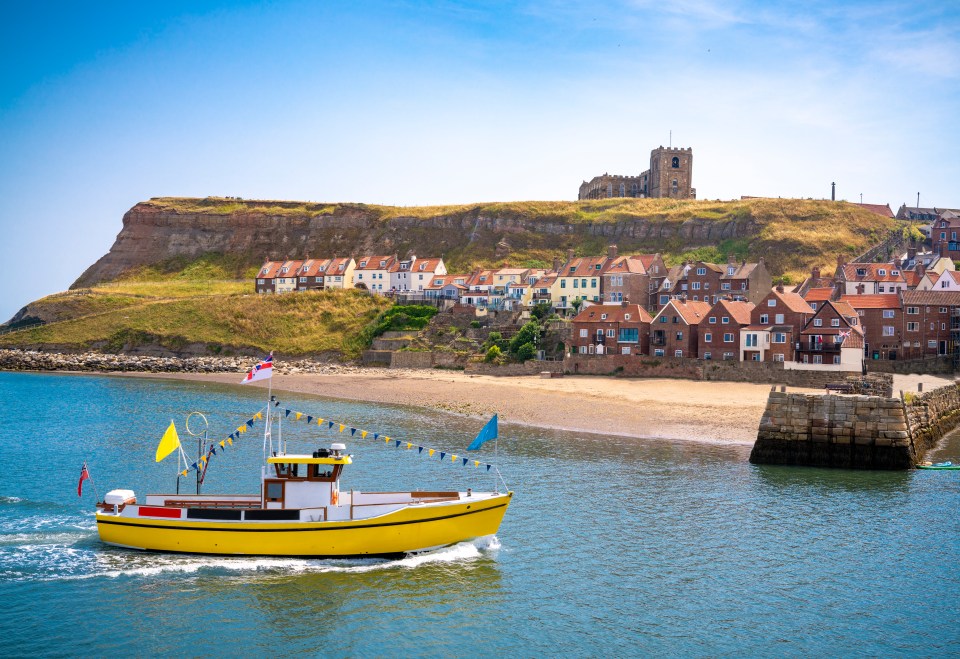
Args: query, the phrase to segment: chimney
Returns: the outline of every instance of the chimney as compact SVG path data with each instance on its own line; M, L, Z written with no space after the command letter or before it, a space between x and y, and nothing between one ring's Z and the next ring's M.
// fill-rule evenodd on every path
M730 253L732 254L728 254L728 264L732 265L736 263L736 259L734 254Z
M571 248L567 250L567 261L568 263L574 259L574 249Z
M780 293L784 293L784 287L782 281L781 281L777 284L776 289L776 291Z
M811 270L811 278L814 280L819 280L820 278L820 274L821 272L819 266L814 266ZM816 282L814 282L814 285L816 285Z
M628 302L626 299L621 302L621 306L624 308L626 308L628 306Z
M863 283L859 283L856 287L857 293L859 295L861 295L865 293L865 286Z
M908 248L907 255L909 261L914 261L916 257L917 249L912 243Z
M922 278L925 274L925 267L923 263L919 261L916 265L916 271L917 273L919 278Z
M939 246L939 253L941 257L948 257L948 246L946 241L940 241Z
M560 264L559 259L558 257L554 257L553 262L553 271L555 272L559 272L560 270Z
M618 249L616 244L612 244L608 246L608 259L612 260L616 259L618 255Z
M838 272L840 271L845 264L845 259L843 255L842 254L838 254L837 259L837 268Z

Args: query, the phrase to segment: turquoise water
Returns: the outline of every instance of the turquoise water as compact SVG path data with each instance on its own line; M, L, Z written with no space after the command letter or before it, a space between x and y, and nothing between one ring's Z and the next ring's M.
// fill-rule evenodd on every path
M81 464L86 459L98 493L121 486L142 494L173 489L175 466L152 459L163 428L196 409L208 413L214 435L222 438L263 404L258 389L121 378L0 373L0 398L7 413L0 425L0 603L0 655L285 655L298 652L331 656L762 655L953 655L960 633L957 562L960 545L960 480L958 472L871 473L749 466L748 447L585 436L501 424L500 466L516 496L497 536L404 560L338 561L199 557L137 553L99 544L92 517L93 488L86 482L83 500L75 494ZM437 413L294 396L283 396L284 405L459 454L483 423ZM344 489L490 488L488 475L368 440L347 440L356 464L344 475ZM251 433L235 449L213 459L204 489L208 492L256 491L262 440ZM339 436L302 425L283 425L292 452ZM957 458L952 445L938 457Z

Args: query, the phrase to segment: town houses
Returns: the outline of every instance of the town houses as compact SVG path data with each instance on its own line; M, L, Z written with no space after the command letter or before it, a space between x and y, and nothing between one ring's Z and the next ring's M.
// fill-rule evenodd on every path
M724 264L698 260L668 265L660 254L620 254L616 245L610 245L603 256L579 256L571 249L550 268L509 265L448 273L443 258L390 255L337 256L264 262L257 275L255 289L258 294L290 294L336 288L352 288L395 297L398 302L473 307L480 313L503 312L516 314L520 323L536 305L548 305L567 325L566 355L596 359L609 356L782 364L784 368L859 371L869 362L946 358L960 362L960 276L950 255L960 218L952 212L942 212L929 228L930 245L925 251L912 244L887 262L848 262L840 257L832 274L814 266L809 277L793 288L773 281L763 258L751 263L731 256Z

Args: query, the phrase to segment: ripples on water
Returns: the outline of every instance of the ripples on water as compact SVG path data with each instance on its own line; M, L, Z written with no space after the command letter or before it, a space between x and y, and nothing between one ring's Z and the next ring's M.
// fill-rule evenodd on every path
M6 608L1 624L3 655L252 655L307 653L329 655L725 655L950 654L960 620L954 573L958 551L959 476L952 472L879 473L749 466L747 447L610 438L501 426L500 463L516 495L498 536L400 560L324 560L204 557L139 553L101 545L96 537L87 482L82 503L75 495L80 464L87 459L100 494L113 487L132 487L138 494L172 488L171 467L153 463L153 450L166 423L196 408L209 413L216 433L226 434L261 405L259 390L110 378L0 374L0 400L18 399L27 410L20 420L0 424L0 462L8 467L0 486L0 597ZM490 488L490 476L371 441L345 439L357 462L344 479L345 489ZM421 411L291 397L285 405L444 450L461 452L481 422ZM206 487L209 492L256 490L261 440L247 438L238 449L213 459ZM285 424L291 451L328 443L336 435Z

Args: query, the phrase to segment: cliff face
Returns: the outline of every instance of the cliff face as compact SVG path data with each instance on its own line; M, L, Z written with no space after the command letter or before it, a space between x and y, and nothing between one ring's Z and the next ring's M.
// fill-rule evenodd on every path
M390 253L446 256L447 261L494 260L497 242L506 241L515 253L550 252L562 255L566 250L588 243L602 250L607 242L617 242L622 253L632 248L655 250L667 242L694 246L715 244L725 239L747 237L757 232L753 217L719 220L691 218L681 222L631 217L615 221L585 222L539 216L533 218L511 208L503 211L480 206L407 216L398 208L392 216L382 208L359 205L320 206L298 204L292 209L277 205L283 202L229 202L230 213L221 212L227 205L210 209L216 212L185 210L153 201L138 203L123 216L123 227L108 253L87 269L71 287L76 288L115 278L130 268L157 263L173 257L195 258L211 252L245 255L257 266L264 258L292 258Z
M732 241L741 257L764 258L771 273L802 272L812 265L831 265L840 254L848 258L887 236L895 223L852 204L825 201L762 199L722 202L657 199L611 199L576 202L524 202L442 207L405 208L344 204L323 204L210 198L204 199L158 198L137 204L124 215L122 228L109 252L83 273L72 288L108 281L135 267L154 264L176 257L191 259L213 252L237 256L247 265L258 265L266 258L273 259L375 254L442 256L451 270L466 270L477 264L510 263L517 266L532 258L548 263L573 247L580 256L604 253L608 244L617 243L620 253L657 252L676 255L691 249Z

